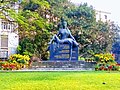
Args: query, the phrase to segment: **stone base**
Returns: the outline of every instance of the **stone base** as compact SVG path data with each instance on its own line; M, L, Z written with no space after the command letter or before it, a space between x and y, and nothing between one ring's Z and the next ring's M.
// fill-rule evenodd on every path
M50 60L61 61L69 61L70 55L70 45L68 44L59 44L59 45L55 43L54 43L50 45ZM71 61L78 61L78 47L73 47L72 50L72 57Z

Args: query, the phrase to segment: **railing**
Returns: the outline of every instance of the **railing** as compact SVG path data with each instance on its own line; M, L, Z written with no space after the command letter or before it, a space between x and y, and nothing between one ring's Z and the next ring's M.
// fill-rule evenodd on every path
M67 70L72 69L83 70L94 69L94 68L96 64L96 62L92 62L80 61L58 61L60 62L56 61L43 61L41 62L33 62L31 66L31 69L60 69L64 70L62 69Z

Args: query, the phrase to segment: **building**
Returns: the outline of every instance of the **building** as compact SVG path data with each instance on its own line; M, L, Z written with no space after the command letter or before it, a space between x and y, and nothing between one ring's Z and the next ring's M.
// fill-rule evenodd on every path
M106 22L110 21L111 14L112 13L103 11L97 10L95 10L96 14L96 21L100 20L104 22Z
M0 19L0 59L5 59L9 57L11 55L16 53L16 50L19 43L19 38L17 29L18 25L19 24L15 23L15 21L8 16L7 12L5 12L3 11L2 15L5 15L6 18L4 19ZM12 3L12 4L8 6L12 6L10 7L14 8L15 11L18 12L19 4L18 2L14 2L16 3ZM1 8L3 7L1 6L0 6Z

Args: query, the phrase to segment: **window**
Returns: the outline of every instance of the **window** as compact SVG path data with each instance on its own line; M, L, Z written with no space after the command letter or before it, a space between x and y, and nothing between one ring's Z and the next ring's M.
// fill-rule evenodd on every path
M1 43L0 54L0 58L7 58L8 56L8 35L1 35Z
M5 31L10 32L8 31L13 31L13 26L15 26L11 23L13 22L6 21L2 21L1 28L2 26L2 31Z
M4 47L8 47L8 35L1 35L1 48Z

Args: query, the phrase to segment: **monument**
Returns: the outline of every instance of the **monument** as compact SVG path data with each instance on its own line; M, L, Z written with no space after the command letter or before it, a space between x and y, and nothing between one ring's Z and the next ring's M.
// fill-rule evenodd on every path
M50 60L63 61L77 61L78 59L78 44L75 39L72 35L70 31L67 26L67 22L62 18L61 17L61 21L58 25L58 29L59 29L58 33L53 36L49 43L49 48L48 46L50 53Z
M114 42L112 48L112 52L115 56L115 60L119 65L120 63L120 41L116 41L118 42Z

